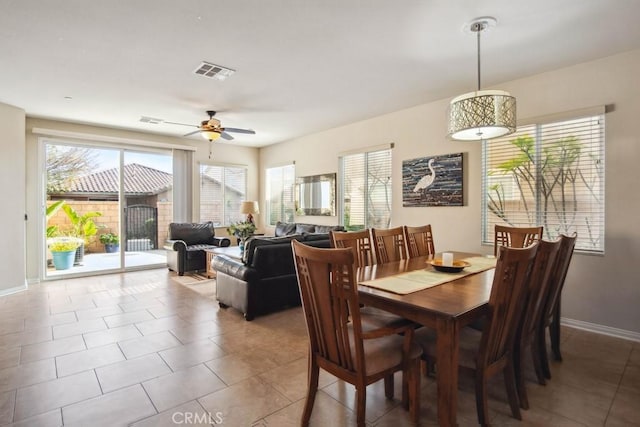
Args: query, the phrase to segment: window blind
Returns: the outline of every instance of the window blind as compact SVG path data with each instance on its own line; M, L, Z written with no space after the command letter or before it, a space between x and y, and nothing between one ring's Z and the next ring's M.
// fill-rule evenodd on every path
M515 133L508 136L483 142L483 243L493 243L495 225L526 226L544 226L544 239L554 239L561 234L577 233L576 249L585 252L604 253L604 150L605 138L603 113L548 123L520 126Z
M293 164L270 168L266 169L266 206L267 224L275 226L278 221L287 222L294 222L295 204L294 195L295 173L295 167Z
M200 164L200 221L213 221L216 226L227 226L234 222L242 221L246 218L240 212L240 203L246 199L247 173L247 167L227 166L219 166Z
M340 211L342 215L341 222L347 230L357 230L374 227L379 228L388 228L391 221L392 189L391 174L391 149L380 150L346 155L340 157Z

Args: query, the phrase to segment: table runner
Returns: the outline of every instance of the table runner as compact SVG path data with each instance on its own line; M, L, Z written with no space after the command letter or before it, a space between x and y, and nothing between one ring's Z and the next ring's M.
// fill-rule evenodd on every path
M455 280L476 273L494 268L496 264L496 257L470 257L468 258L460 258L470 263L471 265L458 273L453 273L439 272L430 267L379 279L360 282L359 284L403 295L415 292Z

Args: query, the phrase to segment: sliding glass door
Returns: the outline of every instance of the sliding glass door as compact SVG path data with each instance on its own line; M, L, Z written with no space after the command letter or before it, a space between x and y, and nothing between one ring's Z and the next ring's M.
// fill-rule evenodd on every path
M166 265L166 257L162 249L168 223L172 218L172 158L170 152L156 152L136 151L120 148L84 145L47 141L44 145L44 156L43 173L45 180L43 195L45 207L45 254L44 278L53 278L115 272L127 269L156 267ZM69 260L73 251L73 262Z

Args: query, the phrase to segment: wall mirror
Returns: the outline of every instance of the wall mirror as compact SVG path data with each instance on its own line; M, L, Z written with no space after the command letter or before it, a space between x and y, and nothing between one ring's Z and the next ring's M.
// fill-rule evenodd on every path
M296 215L301 216L305 215L322 216L336 216L336 173L329 174L325 174L301 177L296 178L295 194L296 200Z

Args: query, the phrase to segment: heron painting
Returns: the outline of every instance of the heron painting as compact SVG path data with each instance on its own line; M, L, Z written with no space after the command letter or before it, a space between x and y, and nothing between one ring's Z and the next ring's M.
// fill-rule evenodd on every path
M456 153L437 156L412 159L403 161L403 182L402 186L403 194L403 207L435 206L463 206L463 153Z

